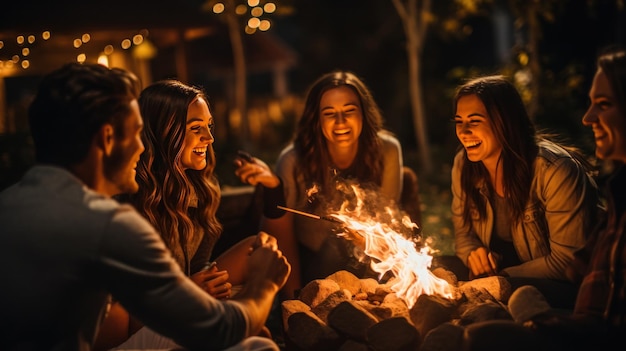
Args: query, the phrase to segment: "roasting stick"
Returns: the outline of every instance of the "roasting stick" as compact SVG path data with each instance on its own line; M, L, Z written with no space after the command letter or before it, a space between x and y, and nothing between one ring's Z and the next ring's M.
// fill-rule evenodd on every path
M333 217L325 216L320 216L313 214L305 212L282 206L278 205L277 204L277 208L300 215L315 219L328 221L340 224L344 224L342 221ZM348 234L347 239L353 241L355 245L361 247L363 250L365 247L365 240L363 234L360 233L350 228L344 226L343 227Z
M297 214L315 219L322 220L324 220L337 223L344 223L339 220L333 217L324 216L320 216L313 214L301 211L286 207L278 205L277 204L277 208L290 212Z

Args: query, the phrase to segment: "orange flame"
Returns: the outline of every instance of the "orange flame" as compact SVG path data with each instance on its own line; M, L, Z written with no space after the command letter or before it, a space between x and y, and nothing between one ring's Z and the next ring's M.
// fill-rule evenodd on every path
M379 273L379 279L389 272L397 279L390 280L390 288L412 308L419 296L423 294L431 295L436 294L446 298L453 298L452 289L448 282L433 275L429 269L431 265L433 250L425 243L418 249L415 241L398 232L398 228L402 227L411 231L418 226L411 221L409 217L403 214L392 205L385 206L383 215L376 214L370 215L371 210L366 210L365 206L367 195L364 190L355 185L351 185L357 200L356 206L345 201L338 212L329 215L343 222L344 232L337 235L353 240L357 243L364 240L364 254L372 258L371 266L374 271ZM401 220L393 219L401 216Z

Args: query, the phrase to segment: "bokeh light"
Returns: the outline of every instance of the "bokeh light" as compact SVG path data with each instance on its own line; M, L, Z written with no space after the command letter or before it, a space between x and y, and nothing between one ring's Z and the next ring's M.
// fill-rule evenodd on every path
M273 3L266 3L263 7L264 11L267 13L272 13L276 11L276 5Z
M252 16L259 17L263 15L263 9L260 7L254 7L253 9L252 7L251 14Z
M140 45L143 41L144 39L142 35L138 34L134 36L132 40L134 45Z
M271 22L268 20L261 20L260 24L259 25L259 30L264 31L265 31L269 30L271 26Z
M248 8L246 5L241 4L236 7L235 12L238 15L242 15L246 13Z
M104 54L106 55L110 55L114 52L114 48L113 45L106 45L104 49Z
M216 3L213 7L213 9L212 9L214 13L219 14L224 12L225 8L223 3Z
M258 28L260 24L260 20L258 18L254 17L249 19L247 25L252 28Z
M124 39L121 43L121 45L122 49L126 49L130 48L131 44L131 40L129 39Z

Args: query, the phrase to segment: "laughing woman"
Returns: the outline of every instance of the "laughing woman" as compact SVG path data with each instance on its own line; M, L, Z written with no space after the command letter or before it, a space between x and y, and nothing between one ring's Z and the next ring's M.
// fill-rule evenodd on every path
M309 87L303 111L298 123L293 141L282 150L277 161L275 175L260 166L257 159L254 164L246 164L237 171L237 175L245 182L279 188L276 184L282 182L286 205L297 210L323 215L335 204L342 203L348 197L336 187L346 181L358 183L361 187L376 190L380 200L400 202L403 189L403 167L402 148L397 138L383 128L383 116L369 88L357 75L346 71L332 71L321 76ZM283 298L294 299L298 290L309 281L323 278L339 270L347 270L362 278L369 274L367 265L357 259L355 245L336 235L338 226L334 223L317 220L287 212L283 214L264 215L261 228L276 237L282 250L292 266L291 274L283 290ZM265 180L274 178L273 185ZM313 191L319 191L313 196L309 196Z
M551 287L563 283L570 297L565 304L572 305L575 288L567 285L566 267L572 262L574 252L583 246L598 214L599 200L596 186L588 174L585 160L575 151L553 142L537 134L516 88L504 76L488 76L472 80L458 88L454 101L456 134L461 144L452 169L452 207L456 254L469 270L470 277L501 275L511 277L514 287L519 279L525 283L533 281Z
M197 285L215 298L228 299L233 293L233 286L239 286L244 282L246 273L244 269L250 248L255 244L256 235L244 239L216 258L212 257L213 249L223 229L215 216L220 202L220 188L214 173L216 163L212 146L214 122L206 96L201 90L174 80L165 80L154 83L143 90L138 100L144 123L142 138L145 148L137 167L137 181L140 189L137 193L119 198L122 202L129 202L157 229L183 272L190 277ZM142 348L175 347L172 341L142 327L130 340L119 347L123 349ZM128 318L120 306L112 306L123 321ZM125 325L117 321L111 318L107 319L108 326ZM141 325L133 327L134 320L130 318L128 328L130 334ZM122 334L122 339L129 336ZM105 326L104 331L111 330Z

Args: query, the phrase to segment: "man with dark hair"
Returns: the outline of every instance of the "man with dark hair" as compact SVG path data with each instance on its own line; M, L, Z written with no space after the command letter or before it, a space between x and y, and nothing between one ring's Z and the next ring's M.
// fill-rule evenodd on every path
M263 233L251 249L248 266L254 273L235 299L220 301L207 294L183 274L153 227L130 206L118 204L111 196L136 191L135 168L144 147L141 140L142 121L137 102L139 84L135 76L124 70L107 68L99 64L66 64L45 77L29 110L29 120L35 147L37 164L26 173L21 181L0 193L0 256L3 260L0 273L5 281L0 296L2 348L6 350L91 350L112 296L145 325L188 349L217 350L229 348L233 350L279 350L271 339L255 337L264 325L277 292L283 286L290 271L290 266L277 247L275 238Z

